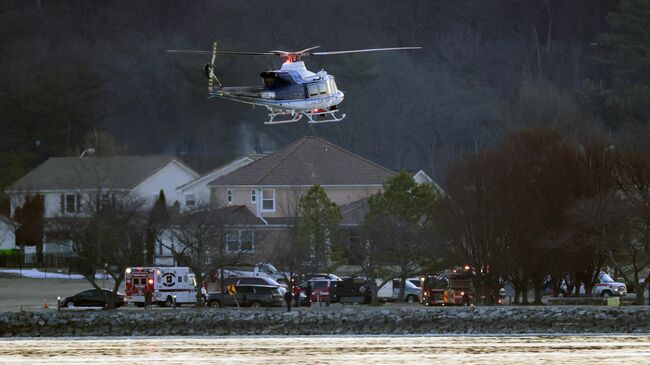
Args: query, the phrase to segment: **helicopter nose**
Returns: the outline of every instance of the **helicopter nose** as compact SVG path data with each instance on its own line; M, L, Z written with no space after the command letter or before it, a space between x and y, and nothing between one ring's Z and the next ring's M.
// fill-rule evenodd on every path
M336 95L336 100L337 104L342 102L344 98L344 93L340 91L338 91Z

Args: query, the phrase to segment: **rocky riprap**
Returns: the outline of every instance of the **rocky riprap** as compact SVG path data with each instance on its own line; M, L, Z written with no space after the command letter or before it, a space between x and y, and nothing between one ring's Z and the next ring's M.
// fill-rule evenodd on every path
M321 310L311 309L288 312L277 310L196 309L140 311L134 310L90 311L9 312L0 314L0 336L123 336L212 335L325 335L348 334L510 334L533 333L650 333L650 307L486 307L440 308L409 307L395 308L371 308L346 307Z

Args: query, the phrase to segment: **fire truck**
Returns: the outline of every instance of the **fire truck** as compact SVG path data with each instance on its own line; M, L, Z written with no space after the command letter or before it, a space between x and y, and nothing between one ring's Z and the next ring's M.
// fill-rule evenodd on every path
M473 305L475 302L475 293L471 277L472 273L469 267L455 268L453 272L444 273L439 275L425 275L421 277L421 303L428 306L439 305L443 306L454 305Z
M174 298L177 305L183 304L196 303L196 283L195 275L186 267L131 267L126 269L125 284L125 293L129 302L133 302L137 306L143 306L145 303L145 291L152 292L151 303L163 306L172 306L174 303Z

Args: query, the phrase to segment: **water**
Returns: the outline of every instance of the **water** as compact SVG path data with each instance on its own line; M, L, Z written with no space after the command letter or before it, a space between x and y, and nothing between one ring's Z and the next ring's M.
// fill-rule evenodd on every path
M100 338L88 339L76 338L0 340L0 364L128 364L137 363L160 364L187 364L208 363L231 364L390 364L397 363L401 365L434 363L499 364L511 363L552 364L641 364L650 360L650 336L605 335L601 336L330 336L304 337L247 337L197 338L175 337L149 338Z

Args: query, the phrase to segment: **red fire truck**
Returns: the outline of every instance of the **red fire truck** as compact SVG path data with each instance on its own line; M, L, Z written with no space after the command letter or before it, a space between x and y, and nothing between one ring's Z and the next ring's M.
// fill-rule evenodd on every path
M428 306L435 305L473 305L475 302L475 293L471 277L472 273L469 267L466 266L461 268L457 268L453 271L437 275L424 275L421 279L421 303Z
M174 304L174 299L177 304L196 303L195 275L186 267L132 267L126 269L125 284L125 292L129 302L133 302L137 306L143 306L145 303L145 292L150 292L152 296L152 304L157 304L163 306L170 306Z

